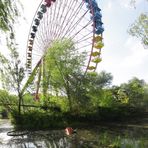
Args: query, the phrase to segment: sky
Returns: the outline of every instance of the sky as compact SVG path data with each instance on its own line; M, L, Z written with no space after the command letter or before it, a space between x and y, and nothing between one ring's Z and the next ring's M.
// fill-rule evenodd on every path
M98 71L103 70L105 69L107 72L111 72L114 77L113 82L113 84L117 84L116 85L121 83L126 82L133 77L137 77L140 79L144 79L147 83L148 81L148 71L146 65L147 62L148 64L148 49L144 49L139 39L137 39L129 35L127 32L130 26L140 14L142 12L146 12L146 9L148 12L148 6L147 2L144 1L146 0L137 0L136 5L135 4L136 9L131 7L130 8L129 1L127 0L100 0L100 2L102 10L104 26L105 30L104 35L104 40L105 46L102 52L102 56L103 60L98 67Z
M148 11L148 6L146 0L137 0L135 8L130 5L129 2L131 0L97 0L98 4L102 11L102 18L104 25L105 30L103 35L105 47L102 50L102 62L98 64L97 72L101 72L103 70L112 74L113 76L113 85L119 85L126 82L134 77L141 79L144 79L148 83L148 71L146 65L148 62L148 49L144 49L144 48L139 39L133 37L128 34L127 31L132 23L134 22L141 12L145 12ZM26 57L26 52L27 40L30 26L32 19L39 4L41 0L21 0L24 8L23 15L25 19L21 19L20 23L16 25L17 38L20 48L20 53L22 61L25 61Z

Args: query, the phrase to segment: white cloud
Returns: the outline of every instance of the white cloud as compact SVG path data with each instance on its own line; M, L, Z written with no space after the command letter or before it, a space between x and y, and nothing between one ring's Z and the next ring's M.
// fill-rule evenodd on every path
M107 49L103 51L102 52L103 61L98 66L98 72L105 69L106 71L111 73L114 77L113 82L114 85L118 85L122 83L126 82L135 76L136 77L140 79L144 79L147 83L148 81L148 71L146 65L147 62L148 64L148 50L144 49L144 48L140 42L140 41L134 38L130 37L129 37L124 44L123 44L121 49L117 51L112 49L112 50L113 53L111 55L110 50L107 50ZM113 44L112 47L117 48ZM124 49L124 53L123 51Z
M112 4L111 1L109 1L106 7L107 9L111 9L112 8Z
M113 10L113 4L110 0L108 1L107 1L102 10L104 12L108 12L112 10Z
M146 0L135 0L135 5L134 2L134 0L122 0L118 0L119 4L122 6L126 8L130 8L130 9L135 7L141 3L145 1ZM133 1L133 3L131 3L132 1Z
M132 38L129 38L125 44L125 46L129 51L129 55L125 57L125 58L121 64L124 67L132 68L142 65L140 64L144 64L145 61L148 57L148 50L145 50L141 43L138 41Z
M131 8L129 1L130 0L119 0L120 5L126 8Z

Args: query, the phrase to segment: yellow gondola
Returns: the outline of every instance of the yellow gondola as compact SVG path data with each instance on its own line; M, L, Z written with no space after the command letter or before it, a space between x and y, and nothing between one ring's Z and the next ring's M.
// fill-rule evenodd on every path
M100 58L96 58L91 61L95 63L99 63L103 60Z
M32 46L28 46L29 51L32 51Z
M31 64L32 63L30 59L28 62L27 60L27 64Z
M88 70L95 70L97 68L94 66L90 66L89 65Z
M101 54L101 52L95 51L97 52L93 52L92 51L91 56L95 57Z
M30 39L29 42L30 45L33 45L33 40Z
M27 68L31 68L31 66L29 62L27 65Z
M94 37L93 41L96 42L102 41L104 39L102 37L98 35L99 36Z
M100 41L101 42L95 43L94 47L97 49L101 49L104 45L104 43Z
M28 53L28 57L32 57L31 53Z

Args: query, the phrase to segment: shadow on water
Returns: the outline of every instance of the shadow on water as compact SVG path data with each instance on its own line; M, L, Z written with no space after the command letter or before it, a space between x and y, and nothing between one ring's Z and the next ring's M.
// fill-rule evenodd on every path
M76 134L74 134L71 136L66 136L64 132L64 130L58 130L42 131L28 132L23 134L25 135L20 136L14 135L16 136L9 136L7 135L8 131L12 130L12 128L8 128L8 125L7 128L5 127L0 128L0 148L148 148L148 129L138 128L127 128L109 127L101 126L90 128L78 129Z

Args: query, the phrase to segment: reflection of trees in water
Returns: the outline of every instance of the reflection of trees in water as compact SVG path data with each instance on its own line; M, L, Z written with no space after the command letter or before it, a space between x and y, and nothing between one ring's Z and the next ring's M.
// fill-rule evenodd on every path
M110 129L101 127L101 129L95 129L95 131L90 129L88 130L84 129L77 132L77 134L70 136L66 136L64 132L65 131L60 130L50 131L46 131L30 132L26 135L22 136L18 136L12 137L12 139L6 144L2 143L2 145L0 142L0 148L82 148L87 147L92 148L116 146L117 147L130 147L128 146L135 147L139 147L137 148L144 147L148 147L148 143L145 137L147 137L148 133L148 130L140 128L134 129L130 129L124 130L120 128Z
M7 145L9 145L9 148L72 148L72 142L74 138L75 140L75 137L67 138L64 133L64 132L59 131L55 131L49 132L40 131L38 132L31 132L27 135L21 136L17 136L12 138Z

